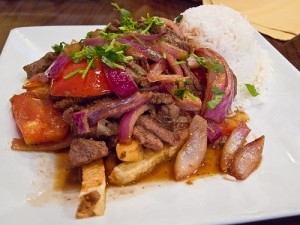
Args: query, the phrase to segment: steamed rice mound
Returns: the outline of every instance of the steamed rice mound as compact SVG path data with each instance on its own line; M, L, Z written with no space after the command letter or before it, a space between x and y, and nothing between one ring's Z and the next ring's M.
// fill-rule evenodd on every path
M242 111L252 105L256 105L266 101L267 88L271 70L268 55L258 44L255 38L256 32L246 19L233 9L220 5L206 5L188 9L182 14L183 18L179 25L180 29L191 42L194 48L204 47L211 48L223 56L233 71L237 78L237 94L231 108L232 112L238 109ZM245 86L246 83L255 85L256 90L261 94L255 97L251 96Z

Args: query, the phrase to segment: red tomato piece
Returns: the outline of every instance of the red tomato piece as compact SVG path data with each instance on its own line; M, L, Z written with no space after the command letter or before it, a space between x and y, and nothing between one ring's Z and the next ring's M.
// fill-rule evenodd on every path
M97 67L95 68L91 67L85 78L82 78L82 74L77 74L67 79L63 78L67 75L74 71L79 70L85 70L87 63L85 59L81 62L76 64L72 62L70 62L61 70L56 78L52 80L52 85L51 83L50 91L51 95L55 96L78 97L88 97L97 96L109 93L113 92L112 91L105 76L99 60L94 60L93 64Z
M63 140L66 136L68 132L68 125L62 118L61 114L53 107L53 103L48 99L40 99L33 97L29 92L15 95L11 98L12 110L16 123L20 130L26 144L37 144L50 142L54 142Z

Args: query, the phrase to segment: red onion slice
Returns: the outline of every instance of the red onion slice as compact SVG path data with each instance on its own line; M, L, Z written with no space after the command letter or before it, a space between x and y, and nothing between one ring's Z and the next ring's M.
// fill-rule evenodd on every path
M71 60L69 56L64 54L60 54L57 58L45 72L45 75L54 80L59 73Z
M164 41L162 41L158 43L158 45L163 53L164 52L171 54L174 57L179 60L183 60L184 58L188 56L188 52L173 45Z
M73 124L76 130L76 133L79 134L84 134L90 132L90 131L87 118L88 112L87 110L83 110L78 112L73 113L72 118L71 116Z
M152 96L152 92L147 92L143 93L137 92L136 93L127 98L123 99L119 99L110 103L106 104L101 104L97 107L98 106L94 106L90 112L88 114L88 121L90 125L95 125L99 120L108 118L113 117L119 117L125 113L138 107L150 101L150 100Z
M108 66L105 64L103 64L103 68L108 82L111 88L114 92L119 98L125 98L131 95L136 92L139 89L133 79L129 76L126 70L124 70L117 68L112 68Z
M166 53L166 57L167 61L169 64L169 65L175 74L183 76L183 72L180 66L180 65L177 64L177 61L174 56L168 53Z
M132 134L133 128L136 122L140 115L141 115L150 108L148 105L143 105L141 106L136 108L124 114L120 122L119 129L119 142L124 144L128 144L131 142L132 138Z
M211 121L208 120L207 123L207 134L209 142L212 143L212 144L222 136L222 132L220 128L215 122Z
M126 44L130 47L129 48L127 51L130 53L131 52L135 52L139 53L149 59L155 62L164 61L164 60L161 54L157 49L152 46L148 46L139 44L132 40L132 41L124 39L125 38L117 38L116 41L121 43L122 44Z
M222 75L221 73L217 74L217 72L212 70L208 71L207 76L207 83L205 95L202 108L201 113L205 118L215 121L216 123L220 123L224 121L226 115L232 103L234 97L234 93L235 81L233 73L229 67L227 63L223 57L214 51L210 49L206 48L201 48L197 50L196 49L195 54L199 56L203 56L207 58L215 60L219 64L221 64L224 68L224 72ZM224 96L221 101L216 107L212 109L208 109L207 103L214 98L214 94L212 90L214 86L218 87L220 90L224 91Z

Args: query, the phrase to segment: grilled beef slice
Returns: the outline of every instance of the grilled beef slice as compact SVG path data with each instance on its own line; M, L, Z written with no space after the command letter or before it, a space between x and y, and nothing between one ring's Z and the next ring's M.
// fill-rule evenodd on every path
M38 73L40 73L45 72L56 59L58 55L59 54L57 54L53 52L47 52L43 57L36 61L23 67L23 68L27 74L27 78L29 79L32 76Z
M144 147L149 148L155 150L162 150L163 148L163 144L161 140L154 134L150 132L145 128L141 126L137 125L135 125L133 131L133 137L141 143Z
M67 169L71 169L79 166L86 165L90 163L107 155L108 155L108 149L104 141L96 141L92 139L88 139L80 138L78 139L73 139L70 148L67 166Z
M168 130L163 127L153 119L149 116L143 115L142 117L141 115L137 121L137 124L145 128L150 132L154 134L162 140L162 141L167 143L171 145L172 146L176 145L178 142L179 141L175 140L173 132L172 132Z

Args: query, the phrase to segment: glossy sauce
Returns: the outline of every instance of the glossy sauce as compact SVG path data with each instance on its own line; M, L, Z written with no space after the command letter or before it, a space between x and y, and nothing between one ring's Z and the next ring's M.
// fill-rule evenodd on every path
M209 145L207 151L206 155L202 164L198 170L186 180L187 185L188 184L192 184L193 180L207 176L209 176L222 173L220 169L219 168L219 159L221 151L221 149L219 148L213 148L213 147ZM149 182L162 181L170 180L168 181L175 181L173 169L175 160L175 158L173 159L165 162L160 165L152 172L145 177L140 180L139 183L141 182L145 183Z

